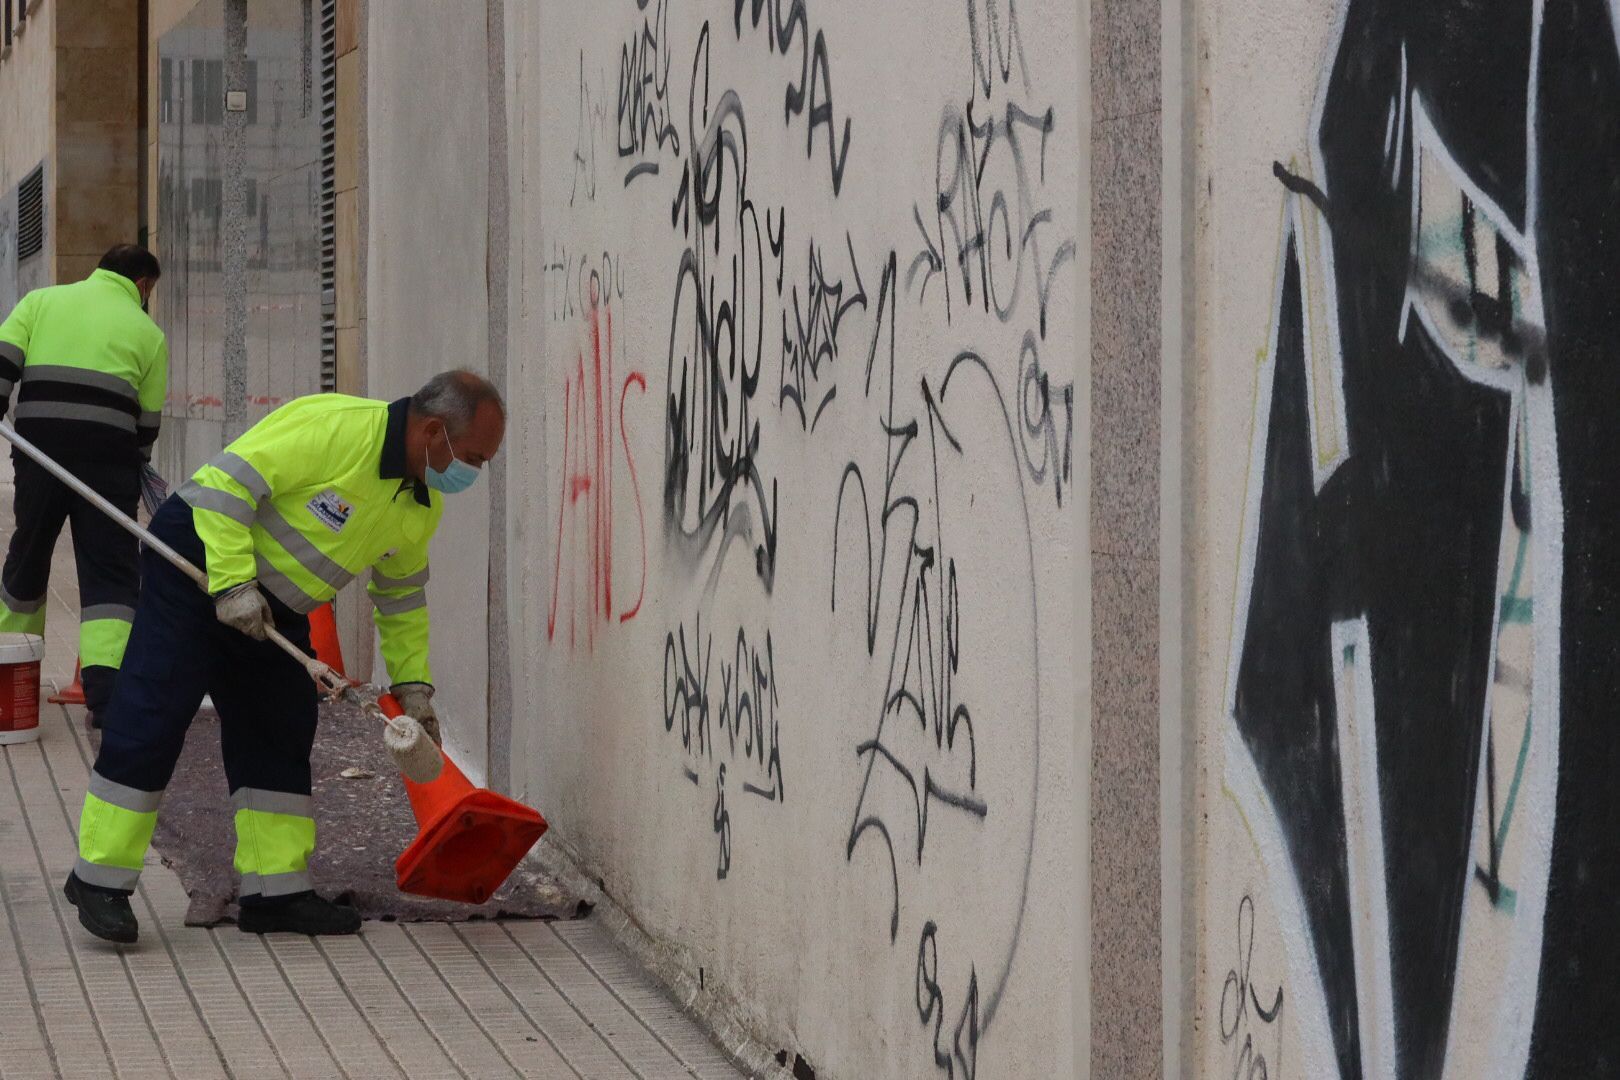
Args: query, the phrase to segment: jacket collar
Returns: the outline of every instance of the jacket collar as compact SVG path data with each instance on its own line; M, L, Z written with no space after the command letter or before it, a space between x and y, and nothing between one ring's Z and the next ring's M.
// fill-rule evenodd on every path
M396 479L406 483L406 449L405 438L409 401L408 397L391 402L387 408L387 422L379 461L379 478L384 479ZM426 485L418 480L409 480L416 502L425 507L431 506L431 499Z
M140 300L140 293L134 282L124 276L112 271L98 268L90 276L88 280L98 281L114 285L119 288L133 301L139 306Z

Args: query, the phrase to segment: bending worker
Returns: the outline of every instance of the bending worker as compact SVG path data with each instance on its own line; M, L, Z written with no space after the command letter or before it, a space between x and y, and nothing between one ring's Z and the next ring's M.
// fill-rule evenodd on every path
M161 273L157 259L143 248L124 244L110 249L87 280L28 292L0 327L0 412L19 381L16 429L126 514L134 516L140 496L140 472L156 438L167 387L167 349L164 335L144 310ZM0 631L43 635L51 557L64 523L71 519L81 601L79 651L85 701L94 725L109 700L129 635L139 584L137 540L22 453L14 450L16 526L0 577Z
M382 654L399 703L439 741L429 661L428 551L447 493L468 488L501 444L506 419L499 393L480 376L461 371L437 375L411 398L386 403L333 394L303 397L271 413L198 471L154 516L151 532L207 571L212 597L151 550L142 555L143 584L125 662L103 723L103 737L81 816L78 860L64 887L85 928L110 942L134 942L139 930L129 901L188 727L206 691L218 710L225 771L235 812L235 868L241 875L239 928L246 932L353 933L360 925L359 913L315 894L307 865L315 844L310 759L317 719L318 690L301 665L264 638L268 624L309 652L308 614L366 568Z

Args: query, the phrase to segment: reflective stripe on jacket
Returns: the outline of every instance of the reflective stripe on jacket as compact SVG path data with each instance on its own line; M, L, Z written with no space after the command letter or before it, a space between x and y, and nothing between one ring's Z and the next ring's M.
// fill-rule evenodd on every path
M334 394L304 397L277 409L235 441L180 488L179 495L192 507L196 531L205 546L210 589L216 594L252 579L297 612L308 612L331 599L340 588L369 567L373 572L368 588L390 681L431 683L426 595L429 545L442 513L442 497L404 476L404 440L408 398L391 403Z
M140 307L139 291L132 281L111 271L98 269L81 282L28 292L0 326L0 411L15 384L21 383L16 410L17 430L53 456L115 458L121 455L150 457L167 391L168 351L163 333Z

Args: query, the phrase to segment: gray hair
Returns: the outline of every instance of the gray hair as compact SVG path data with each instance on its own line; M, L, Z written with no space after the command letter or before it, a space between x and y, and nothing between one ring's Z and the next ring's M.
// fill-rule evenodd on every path
M486 379L474 372L463 369L458 369L436 375L414 394L410 404L411 410L417 414L442 420L452 435L460 435L471 426L480 405L486 402L493 404L505 418L505 406L498 390Z

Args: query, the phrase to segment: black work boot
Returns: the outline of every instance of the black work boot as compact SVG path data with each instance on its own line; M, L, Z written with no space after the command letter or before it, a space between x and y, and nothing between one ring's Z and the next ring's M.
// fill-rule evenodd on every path
M241 903L238 925L243 932L259 934L283 932L307 935L343 935L357 933L363 920L354 908L332 902L311 891L271 899L249 899Z
M77 878L76 873L70 873L64 887L64 895L78 910L79 920L84 927L99 938L119 944L132 944L138 940L138 923L126 893L89 885Z

